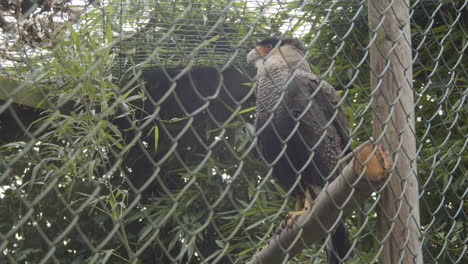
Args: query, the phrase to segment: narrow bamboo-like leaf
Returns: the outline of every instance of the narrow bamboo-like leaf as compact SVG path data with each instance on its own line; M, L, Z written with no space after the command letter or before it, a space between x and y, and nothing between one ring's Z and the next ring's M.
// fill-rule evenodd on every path
M156 124L154 127L154 150L157 151L159 138L159 128Z
M256 110L256 109L255 105L254 107L251 107L240 111L239 114L242 114L254 111Z
M101 262L102 264L107 263L107 262L112 254L113 253L113 249L109 250L107 250L105 255Z
M262 224L266 223L265 222L265 221L266 220L262 219L253 224L249 226L244 230L247 231L254 228L259 225Z
M172 123L181 121L186 119L189 117L182 117L178 118L173 118L169 120L161 120L161 121L169 123Z
M115 138L111 135L103 130L101 130L104 136L108 139L116 146L120 149L123 149L123 145L119 142L119 140Z
M107 42L110 43L112 40L112 30L110 22L109 22L107 23L106 24L106 28L105 37Z
M154 226L148 225L144 227L140 234L138 238L138 242L144 241L144 240L148 235L149 234L153 231L153 227Z

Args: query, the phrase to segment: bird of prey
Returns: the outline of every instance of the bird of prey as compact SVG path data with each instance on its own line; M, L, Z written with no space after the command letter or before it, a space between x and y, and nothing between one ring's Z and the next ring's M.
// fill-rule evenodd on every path
M349 151L349 137L347 120L340 102L340 96L332 86L312 73L305 57L305 49L299 40L295 38L283 38L271 37L257 43L256 47L250 51L247 57L247 62L256 64L257 70L257 80L255 89L256 101L256 131L258 144L261 154L273 169L273 175L279 184L296 198L296 212L290 212L286 226L291 226L294 219L310 208L312 199L317 196L325 182L331 182L339 173L341 168L337 166L338 160ZM344 258L350 248L347 231L341 222L331 237L331 243L327 244L328 263L340 263L339 259Z

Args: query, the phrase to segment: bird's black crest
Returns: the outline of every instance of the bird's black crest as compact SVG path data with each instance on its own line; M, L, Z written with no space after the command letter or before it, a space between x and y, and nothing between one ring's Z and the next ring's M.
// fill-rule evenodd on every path
M257 46L261 46L270 45L273 47L277 47L285 45L290 45L294 46L304 52L304 48L302 44L299 40L300 39L289 37L284 38L276 37L270 37L258 42L257 41Z

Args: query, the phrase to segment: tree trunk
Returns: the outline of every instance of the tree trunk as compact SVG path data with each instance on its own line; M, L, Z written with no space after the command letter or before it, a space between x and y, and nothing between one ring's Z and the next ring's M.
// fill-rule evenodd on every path
M375 141L382 143L393 156L395 166L388 184L381 193L378 215L378 237L382 242L383 250L381 258L383 264L410 263L415 263L419 264L423 262L420 242L420 219L419 210L416 154L413 91L412 86L413 80L409 4L409 0L369 0L368 7L371 46L370 51L371 80L373 115L373 136Z

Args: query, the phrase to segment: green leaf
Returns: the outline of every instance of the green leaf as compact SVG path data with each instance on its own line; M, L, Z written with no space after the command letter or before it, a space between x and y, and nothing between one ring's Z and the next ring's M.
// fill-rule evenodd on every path
M138 238L138 242L144 241L144 240L148 235L149 234L150 234L152 230L153 232L153 227L152 225L148 225L144 227L140 234Z
M112 41L113 35L113 34L110 22L107 22L106 24L106 28L105 37L107 42L110 43Z
M109 139L117 148L122 149L123 149L123 145L119 142L120 141L108 133L103 129L101 129L101 133L105 136L105 138Z
M107 262L112 254L114 250L112 248L111 250L107 250L104 257L101 262L102 264L107 263Z
M173 118L169 120L161 120L162 122L169 123L173 123L177 122L182 121L188 118L189 117L181 117L179 118Z
M239 114L242 114L254 111L256 110L256 106L252 107L251 107L240 111Z
M157 151L159 139L159 128L156 124L154 127L154 150Z

